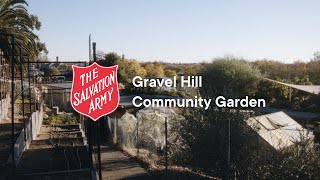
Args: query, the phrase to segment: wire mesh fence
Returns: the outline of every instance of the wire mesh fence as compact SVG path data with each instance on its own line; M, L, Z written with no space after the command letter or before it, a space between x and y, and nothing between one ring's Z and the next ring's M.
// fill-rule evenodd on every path
M182 177L186 179L193 177L208 179L281 179L285 178L302 179L316 179L320 177L319 171L320 165L320 153L317 147L314 143L312 133L301 126L290 124L273 122L272 118L266 118L265 123L261 121L256 123L256 126L250 125L248 121L250 116L255 116L252 112L226 109L218 109L213 107L207 111L198 109L167 109L155 108L141 109L133 113L126 112L123 116L116 116L109 119L108 123L112 137L113 142L131 156L139 159L146 164L155 172L165 176L167 172L170 179L175 179ZM169 170L166 172L166 164ZM271 127L266 127L267 123Z

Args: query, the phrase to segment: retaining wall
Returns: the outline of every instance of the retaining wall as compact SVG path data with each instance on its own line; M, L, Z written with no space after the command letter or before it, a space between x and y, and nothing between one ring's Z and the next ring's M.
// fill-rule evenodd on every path
M16 165L17 165L24 151L29 148L29 144L30 145L32 140L35 140L40 130L43 120L43 102L40 107L40 110L32 113L31 117L27 123L26 124L25 129L23 128L19 136L16 141L14 150L15 158L14 156L15 164ZM12 159L11 155L8 160L8 163L11 164L12 160ZM26 138L25 136L26 133Z

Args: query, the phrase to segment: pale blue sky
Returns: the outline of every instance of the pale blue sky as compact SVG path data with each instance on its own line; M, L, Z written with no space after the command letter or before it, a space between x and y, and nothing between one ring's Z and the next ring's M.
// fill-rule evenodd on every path
M292 62L297 59L304 60L309 60L315 51L320 51L320 0L267 0L263 1L253 0L157 0L43 0L28 0L30 12L39 16L42 23L42 30L38 33L42 41L46 43L49 53L49 58L54 60L57 55L62 60L88 60L88 34L92 33L92 39L97 42L97 49L106 52L112 51L121 54L125 54L127 58L133 58L143 61L159 60L167 62L199 62L204 60L208 61L215 57L230 54L250 59L267 58L288 62Z

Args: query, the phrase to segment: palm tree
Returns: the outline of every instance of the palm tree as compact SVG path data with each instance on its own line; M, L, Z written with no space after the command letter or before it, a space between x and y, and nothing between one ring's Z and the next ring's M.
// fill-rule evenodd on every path
M34 59L38 54L38 47L39 43L41 44L37 35L33 33L34 28L35 29L39 30L41 25L37 17L29 14L26 8L28 5L25 0L0 0L0 50L3 52L4 56L8 63L10 63L10 57L12 49L11 48L12 41L11 37L2 35L5 34L10 34L14 35L15 39L15 46L14 50L15 54L19 54L19 47L21 47L23 53L30 55L31 59Z

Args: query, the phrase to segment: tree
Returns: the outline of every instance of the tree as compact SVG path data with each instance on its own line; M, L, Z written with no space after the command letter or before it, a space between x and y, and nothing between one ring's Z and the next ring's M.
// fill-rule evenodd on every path
M318 84L319 86L320 82L320 75L319 71L320 67L320 52L315 52L312 59L311 60L307 65L308 73L310 80L313 84Z
M121 58L117 53L113 52L112 52L110 53L109 53L105 55L103 60L99 60L98 63L99 65L106 66L112 66L118 64L118 61L122 59Z
M292 72L290 68L292 68L289 64L285 64L277 61L270 60L264 59L266 60L259 60L252 63L255 67L257 67L264 76L273 79L278 79L276 78L283 79L287 78L290 76L291 78L291 74L293 71Z
M103 51L101 51L97 50L96 56L98 61L104 60L106 55Z
M314 57L312 58L310 62L295 61L294 63L289 64L285 64L280 62L268 60L261 60L253 62L254 66L258 67L265 77L286 83L301 85L310 85L314 84L316 85L320 84L320 77L319 70L320 68L319 53L314 53ZM260 81L257 87L257 92L255 95L256 98L261 98L265 99L269 106L277 108L285 108L300 111L310 111L315 112L319 111L319 103L316 97L309 93L297 90L292 88L291 94L291 98L289 98L290 94L290 88L286 86L276 83L265 81Z
M180 121L172 127L173 133L179 134L180 139L176 142L182 142L182 146L177 146L170 148L172 156L172 160L179 165L190 167L192 167L214 177L223 177L223 174L228 171L227 168L229 132L230 127L230 152L231 156L230 161L230 174L237 176L229 179L247 179L243 174L252 162L251 158L257 148L260 148L260 144L257 140L258 137L244 121L247 116L239 111L236 111L228 109L219 109L211 106L206 111L202 108L186 108L182 114L184 115L184 119Z
M143 68L137 60L123 60L125 59L118 61L119 69L119 76L120 82L124 83L125 84L131 83L133 78L136 76L138 76L145 77L147 74L146 70Z
M49 67L49 68L45 70L44 74L47 75L60 75L60 71L55 67Z
M311 61L320 61L320 52L318 51L313 54L313 59L312 57Z
M44 44L40 43L38 36L32 31L35 29L40 30L41 24L37 16L31 15L27 11L26 7L28 4L23 0L0 0L0 32L6 34L10 34L14 35L15 39L15 44L20 46L24 54L30 54L31 60L37 57L39 52L43 50L47 51ZM1 44L0 48L3 53L6 60L8 61L10 58L12 46L10 45L13 43L11 37L2 35L0 38L0 44ZM15 45L14 53L17 54L19 53L19 47Z
M203 65L205 64L200 63L198 64L192 64L182 65L182 70L184 73L184 75L189 76L194 76L199 74L203 68Z
M177 75L176 71L168 69L166 69L165 72L164 72L166 77L170 77L171 78L175 76L177 76Z
M207 64L201 74L203 77L203 83L202 94L205 96L216 97L214 96L220 95L242 97L248 95L252 95L256 92L256 88L261 77L260 71L249 63L243 60L232 57L226 57L222 58L214 59L211 64Z
M159 62L155 62L153 63L149 63L144 67L147 72L147 77L150 78L155 78L164 77L164 70L162 64L158 63Z
M124 84L131 83L132 78L135 76L140 76L145 77L147 74L146 70L143 68L137 60L132 60L122 59L117 53L113 52L106 54L102 53L104 52L99 51L99 56L100 58L103 57L103 59L98 61L98 64L104 66L109 66L118 65L118 76L119 82L124 83Z
M178 135L178 139L169 144L169 157L172 162L177 165L191 167L196 170L220 179L224 177L226 173L229 173L231 179L320 179L320 173L319 169L320 163L319 149L312 146L312 139L305 139L301 136L301 140L289 148L277 150L264 141L256 131L257 129L249 127L246 122L249 115L234 109L221 109L210 106L207 110L200 108L186 108L182 113L184 118L172 125L169 133ZM229 160L229 167L227 165Z

